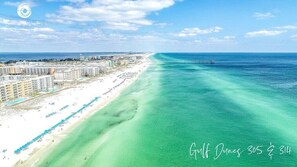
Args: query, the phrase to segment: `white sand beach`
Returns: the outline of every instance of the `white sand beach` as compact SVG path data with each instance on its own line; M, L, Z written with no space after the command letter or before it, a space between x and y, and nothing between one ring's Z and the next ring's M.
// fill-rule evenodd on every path
M92 114L96 112L100 112L100 109L110 102L121 93L121 91L137 79L140 74L150 65L149 56L152 54L145 54L145 59L140 63L117 71L102 77L94 79L88 82L79 84L67 89L51 94L36 98L6 109L2 109L0 116L0 132L1 136L0 141L0 167L7 167L12 166L25 160L35 151L47 147L52 142L56 140L58 135L62 135L73 126L78 124ZM23 150L19 150L17 154L15 151L25 144L31 141L36 137L71 115L79 110L98 96L99 98L83 110L67 120L63 124L56 127L41 138L35 141Z

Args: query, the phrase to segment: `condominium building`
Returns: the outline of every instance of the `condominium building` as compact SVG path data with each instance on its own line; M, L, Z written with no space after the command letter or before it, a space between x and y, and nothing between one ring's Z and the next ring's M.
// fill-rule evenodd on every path
M23 69L21 67L17 66L3 66L5 67L0 67L0 75L14 75L21 74L23 73Z
M7 101L7 96L6 89L5 85L1 84L0 85L0 103L4 101Z
M53 70L51 67L42 67L36 66L38 67L34 66L25 66L23 67L22 67L24 71L24 74L29 75L48 75L52 74Z
M118 59L117 64L121 66L126 65L128 65L130 61L127 59Z
M64 82L71 82L79 79L81 75L81 70L77 69L69 69L65 70L61 70L55 71L54 75L55 83L56 81L61 82L61 81Z
M0 76L0 82L9 81L16 80L20 80L29 79L33 77L34 76L24 75L3 75L5 76Z
M96 67L80 67L81 71L81 76L86 77L91 77L89 76L93 77L99 74L100 72L100 68Z
M53 76L48 75L46 76L41 76L33 78L31 78L32 84L33 93L34 92L48 91L48 90L53 88L54 86L54 80Z
M116 63L110 60L103 60L101 61L92 63L88 63L84 64L85 63L77 64L52 64L38 63L24 62L18 63L17 62L15 66L8 66L0 67L0 76L3 75L40 75L38 76L45 75L54 75L56 71L57 72L66 71L64 70L78 69L81 71L80 76L84 77L87 76L93 77L101 73L104 73L109 67L113 67L117 64Z
M15 99L17 98L31 95L33 93L32 86L32 81L30 80L24 80L20 81L7 81L3 83L0 84L0 93L1 91L0 98L0 102L3 102Z
M53 77L49 75L45 76L23 76L20 75L16 76L1 76L0 79L1 79L0 86L0 102L3 102L15 99L21 97L29 96L36 92L46 91L54 87L53 81Z

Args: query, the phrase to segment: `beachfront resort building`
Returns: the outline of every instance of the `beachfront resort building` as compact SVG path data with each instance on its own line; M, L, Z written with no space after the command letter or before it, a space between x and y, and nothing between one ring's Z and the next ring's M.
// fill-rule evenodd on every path
M23 69L18 66L2 66L4 67L0 67L0 75L14 75L21 74L23 73Z
M81 78L81 71L78 69L68 69L66 70L61 70L55 71L54 76L55 81L54 79L55 84L60 85L58 86L62 86L66 83L70 83L76 81Z
M12 100L16 99L20 97L24 97L32 95L34 93L45 91L49 91L48 90L53 88L54 84L53 79L53 77L49 75L45 76L26 76L19 75L15 76L0 76L0 102L3 102Z
M45 75L47 76L42 76L31 78L32 84L33 93L34 92L45 92L49 91L49 90L54 88L54 77L49 75Z
M88 64L84 64L64 65L40 65L34 66L36 65L20 66L12 66L0 67L0 76L3 75L54 75L57 71L59 72L63 70L70 70L75 68L81 71L81 76L83 77L87 76L88 77L93 77L98 75L98 74L106 72L109 66L112 67L112 64L108 61L105 61L96 63Z
M0 76L0 82L10 81L17 80L22 80L32 78L32 76L26 75L3 75L5 76Z
M54 71L54 69L50 67L43 67L29 66L25 66L21 68L23 69L25 75L52 75Z
M15 66L10 66L0 67L0 75L50 75L53 71L53 69L49 67L45 67L27 66L21 66L17 65Z
M0 97L0 101L3 102L15 99L17 98L31 95L33 93L32 86L32 82L29 80L25 80L21 81L8 81L4 83L0 84L0 90L1 94Z
M100 72L100 68L96 67L88 67L87 66L79 68L81 69L81 76L86 77L93 77L99 74Z
M119 66L123 66L137 63L138 59L137 54L129 55L122 55L94 56L85 58L81 56L81 61L77 60L67 61L61 61L55 60L51 61L37 62L32 61L32 62L23 61L14 63L10 63L4 64L0 66L0 102L9 101L20 97L29 96L32 94L39 92L47 92L55 86L55 85L63 87L75 83L84 77L94 77L112 70L115 67Z

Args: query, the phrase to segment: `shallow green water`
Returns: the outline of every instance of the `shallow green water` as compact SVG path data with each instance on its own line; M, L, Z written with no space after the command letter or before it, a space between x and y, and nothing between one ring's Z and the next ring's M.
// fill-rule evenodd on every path
M296 112L297 104L295 100L284 93L264 84L243 76L244 71L227 70L205 65L180 63L183 58L175 55L164 55L160 54L153 58L154 64L134 83L109 105L84 122L75 129L52 151L38 162L38 166L54 166L73 167L77 166L130 167L149 167L156 166L160 167L185 166L247 166L251 167L262 166L276 167L283 166L297 166L297 158L296 154L297 146L297 116ZM209 143L209 151L208 158L202 158L202 154L197 154L196 161L190 148L192 143L196 143L197 149L202 147L203 143ZM240 158L235 154L222 154L217 157L215 148L220 143L224 144L225 148L241 149ZM248 146L260 146L262 153L249 155ZM288 145L292 151L291 154L280 155L280 145ZM275 146L272 153L272 159L268 156L270 143Z

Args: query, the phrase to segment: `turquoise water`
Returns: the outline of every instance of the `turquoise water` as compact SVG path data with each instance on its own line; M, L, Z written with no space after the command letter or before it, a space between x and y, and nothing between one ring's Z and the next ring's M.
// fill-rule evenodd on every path
M277 167L281 166L292 167L297 166L297 120L296 82L297 62L297 54L177 54L157 54L152 58L153 64L142 76L109 105L82 123L69 134L62 142L40 157L37 166L72 166L135 167L157 167L190 166L228 166L235 167L242 166L255 167L260 166ZM209 146L207 155L196 150L202 148L204 143ZM200 60L209 60L214 59L216 64L199 64Z

